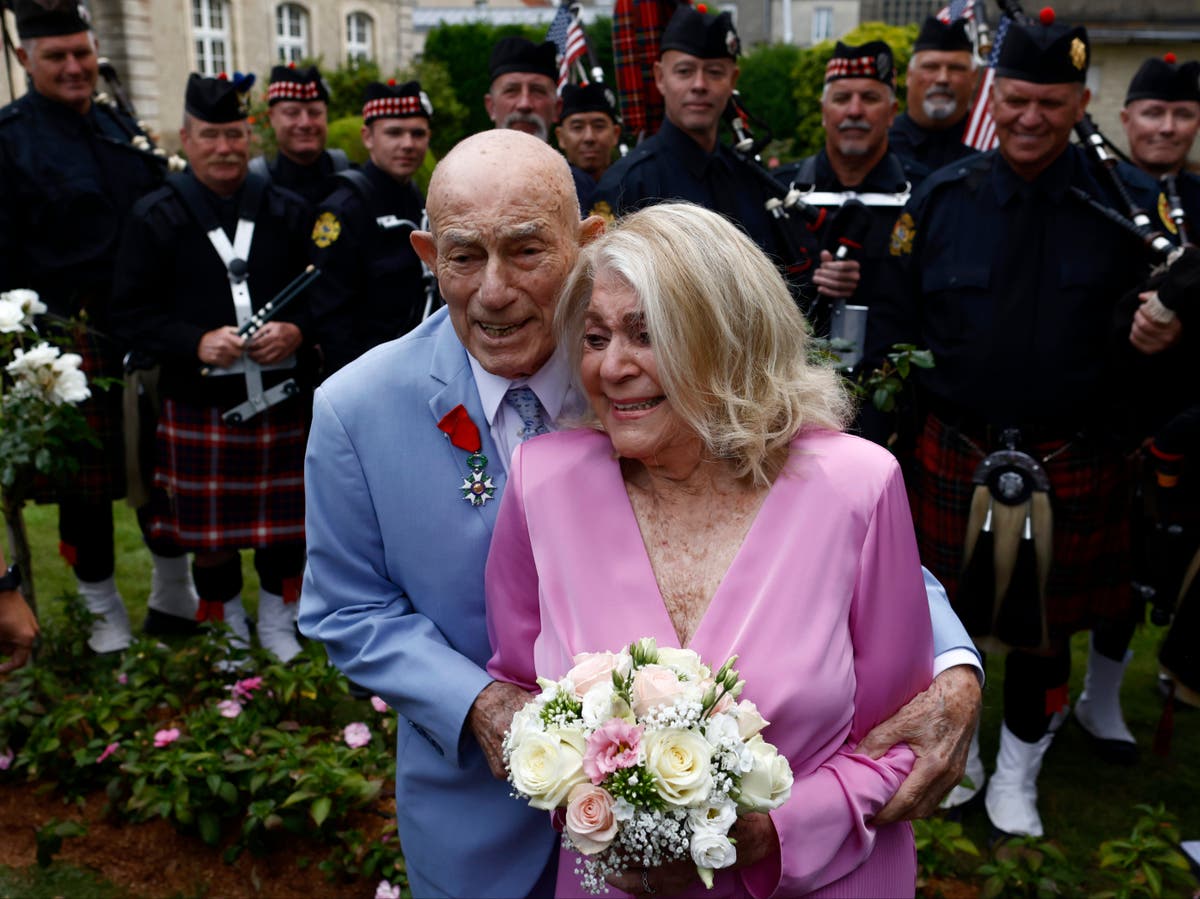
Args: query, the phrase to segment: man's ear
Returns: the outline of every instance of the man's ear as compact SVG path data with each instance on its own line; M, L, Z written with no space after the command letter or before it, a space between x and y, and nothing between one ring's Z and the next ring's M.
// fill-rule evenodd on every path
M431 232L423 231L412 231L410 235L410 242L418 256L431 271L436 271L437 252L435 239Z
M604 233L606 226L606 222L604 218L598 215L591 215L580 224L579 241L580 247L585 246Z

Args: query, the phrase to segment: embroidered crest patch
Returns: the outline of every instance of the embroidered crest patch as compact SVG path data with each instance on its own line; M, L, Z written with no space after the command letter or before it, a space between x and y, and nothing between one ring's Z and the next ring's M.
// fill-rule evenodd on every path
M889 249L890 255L895 256L909 255L912 251L912 246L916 233L914 220L909 213L905 212L898 219L892 231Z
M312 230L312 241L319 248L326 248L336 241L340 235L341 229L340 220L331 212L325 211L317 219Z

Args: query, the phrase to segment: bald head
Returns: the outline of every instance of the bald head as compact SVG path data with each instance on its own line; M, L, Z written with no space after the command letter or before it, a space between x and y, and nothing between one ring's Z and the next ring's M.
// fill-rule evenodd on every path
M602 229L602 220L593 217L582 223L573 183L566 160L542 141L514 130L490 130L461 141L434 169L426 205L432 232L414 232L411 239L418 254L435 273L457 335L470 354L489 372L511 379L530 376L544 364L554 350L553 317L559 291L577 257L580 244Z

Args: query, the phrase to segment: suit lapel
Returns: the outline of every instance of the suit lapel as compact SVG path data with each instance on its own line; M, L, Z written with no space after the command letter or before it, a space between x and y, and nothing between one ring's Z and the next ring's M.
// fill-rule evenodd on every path
M462 405L480 433L483 454L488 460L486 470L496 488L496 498L474 508L455 491L465 515L472 509L482 516L490 529L494 524L500 497L507 479L500 451L494 442L482 409L477 388L466 351L459 340L447 316L438 332L429 375L437 385L429 400L432 421L431 426L436 429L439 421L456 407ZM445 451L455 470L465 479L471 471L466 463L467 452L451 444L448 437L443 437ZM456 489L455 485L448 485L448 489Z

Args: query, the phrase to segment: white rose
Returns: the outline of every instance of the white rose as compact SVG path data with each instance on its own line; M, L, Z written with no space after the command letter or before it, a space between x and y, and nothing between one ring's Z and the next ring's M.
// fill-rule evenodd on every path
M540 715L540 705L531 702L514 714L510 727L510 744L515 748L528 734L541 732L546 729Z
M0 333L18 333L24 331L24 313L20 305L5 298L0 300Z
M644 738L647 769L654 778L656 791L667 803L678 806L694 806L704 802L712 790L711 761L713 748L702 735L694 731L674 728L648 732Z
M88 398L92 393L87 385L86 375L81 371L82 358L75 354L65 354L53 362L52 367L55 377L49 399L56 404L67 403L74 404Z
M697 653L692 650L666 647L658 649L658 664L668 667L675 671L681 680L698 681L711 676L711 671L705 666Z
M563 805L572 787L589 781L581 768L585 741L580 732L558 728L550 728L540 732L527 732L513 749L509 761L512 783L519 792L530 797L530 805L535 808L551 810Z
M736 848L725 834L709 830L694 832L691 839L690 848L692 860L699 868L716 869L726 868L736 863Z
M745 744L753 757L753 767L741 778L738 806L742 811L765 812L777 808L789 798L793 782L793 775L787 759L779 754L773 745L765 742L759 734Z
M41 367L49 368L60 355L59 349L43 342L36 345L33 349L26 351L19 348L14 351L13 361L8 364L7 370L17 376L33 376Z
M737 718L737 724L741 740L748 740L764 729L769 723L762 716L754 703L748 700L742 700L736 705L734 713Z
M21 309L24 317L23 324L32 325L34 316L44 313L48 310L48 306L41 302L36 291L25 288L17 288L4 293L2 298L16 304Z
M724 799L719 804L706 804L698 808L689 809L688 816L693 832L709 831L726 835L735 822L737 817L736 805L732 800Z

